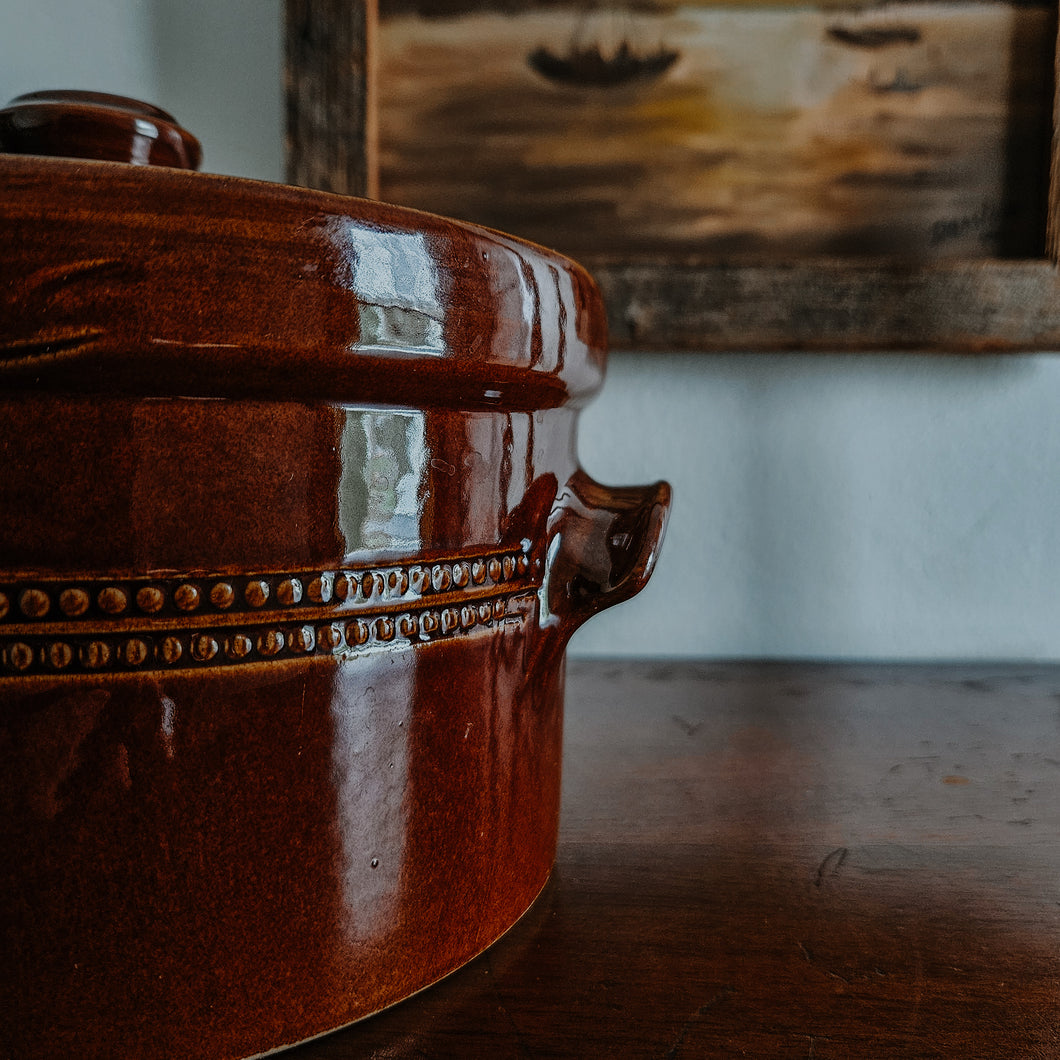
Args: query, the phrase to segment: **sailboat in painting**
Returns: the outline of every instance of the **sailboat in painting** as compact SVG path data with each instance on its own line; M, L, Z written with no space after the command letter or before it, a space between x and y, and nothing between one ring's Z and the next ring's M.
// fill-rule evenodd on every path
M609 51L600 40L582 43L585 24L592 11L590 7L583 12L565 53L559 54L545 46L540 46L527 55L527 63L540 75L553 82L574 86L604 88L655 80L664 74L679 58L679 52L661 44L652 51L641 51L631 41L631 26L626 26L617 45Z

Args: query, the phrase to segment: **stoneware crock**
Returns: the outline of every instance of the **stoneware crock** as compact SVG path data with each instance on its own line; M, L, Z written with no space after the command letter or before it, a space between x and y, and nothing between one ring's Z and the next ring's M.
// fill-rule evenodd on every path
M192 172L199 146L162 111L113 97L55 92L20 98L0 118L0 520L0 895L3 941L0 1053L10 1058L98 1057L233 1058L262 1054L355 1021L428 985L479 953L519 918L548 880L557 837L564 646L581 621L638 591L651 573L670 501L667 485L605 489L580 471L574 446L577 412L603 380L606 327L593 281L571 261L501 234L373 202Z

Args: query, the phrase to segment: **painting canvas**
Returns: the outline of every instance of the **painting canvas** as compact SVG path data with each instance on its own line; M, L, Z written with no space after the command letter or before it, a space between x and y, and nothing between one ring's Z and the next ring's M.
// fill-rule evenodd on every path
M718 4L696 0L637 0L632 5L578 0L381 0L378 46L379 180L381 198L497 227L582 257L741 260L868 256L930 260L958 257L1029 257L1042 254L1056 22L1052 5L992 3L899 3L860 7Z

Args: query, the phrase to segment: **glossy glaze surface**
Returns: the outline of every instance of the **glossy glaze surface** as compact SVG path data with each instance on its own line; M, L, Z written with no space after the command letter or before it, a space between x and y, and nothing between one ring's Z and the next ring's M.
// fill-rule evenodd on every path
M245 1057L290 1044L365 1016L433 982L490 944L523 913L549 877L558 821L564 645L580 621L636 592L651 574L670 498L666 484L609 491L590 480L576 463L577 410L602 380L605 330L593 281L569 261L500 235L371 203L240 181L107 163L0 157L0 460L0 809L0 900L6 908L0 1034L12 1057Z
M149 165L196 169L201 159L200 143L166 111L130 98L105 93L68 90L30 92L17 98L0 111L0 148L4 153L85 158L123 162L133 165Z
M606 329L599 293L586 273L567 259L485 230L373 202L224 177L111 163L9 156L0 162L5 283L0 288L0 385L137 395L260 398L529 410L585 401L602 383Z

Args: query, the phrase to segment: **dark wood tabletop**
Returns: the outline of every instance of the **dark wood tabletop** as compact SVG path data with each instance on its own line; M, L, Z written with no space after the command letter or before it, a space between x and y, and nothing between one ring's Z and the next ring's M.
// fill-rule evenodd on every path
M1060 1058L1060 667L575 661L569 665L562 829L554 876L532 909L502 941L447 980L384 1013L285 1054L296 1060L435 1057L797 1058Z

